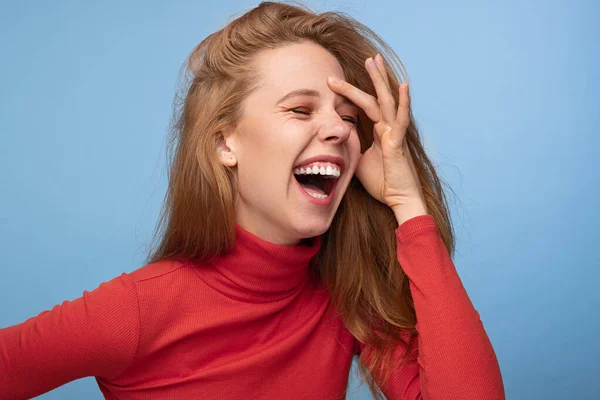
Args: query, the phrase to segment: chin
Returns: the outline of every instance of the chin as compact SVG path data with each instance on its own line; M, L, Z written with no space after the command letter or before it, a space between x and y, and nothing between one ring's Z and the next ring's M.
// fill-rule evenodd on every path
M294 225L295 230L299 235L301 239L309 238L322 235L324 233L330 228L331 224L331 220L321 220L316 219L312 221L297 221Z

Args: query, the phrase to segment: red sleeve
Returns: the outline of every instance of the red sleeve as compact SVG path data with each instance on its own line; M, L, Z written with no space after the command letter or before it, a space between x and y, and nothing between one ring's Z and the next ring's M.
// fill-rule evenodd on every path
M464 288L435 223L432 215L420 215L404 222L396 231L398 259L409 280L417 317L416 329L419 334L416 348L417 360L393 372L386 384L381 389L388 400L505 400L505 394L499 365L493 348L484 328L478 312L474 308ZM361 351L365 346L359 342ZM399 356L403 349L398 348Z
M0 329L0 391L3 399L28 399L49 391L73 380L88 376L96 376L108 379L114 378L121 374L134 358L138 343L140 327L138 302L135 284L126 274L122 275L102 284L92 292L84 291L83 296L72 301L66 301L19 324Z

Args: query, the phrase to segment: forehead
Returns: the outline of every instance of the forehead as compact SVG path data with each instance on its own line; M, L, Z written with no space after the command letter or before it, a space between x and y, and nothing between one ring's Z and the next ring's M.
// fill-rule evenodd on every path
M342 67L334 56L321 46L312 42L303 42L286 45L275 49L266 50L260 53L255 61L259 79L259 86L274 96L280 95L284 92L296 89L300 87L313 89L325 93L332 92L327 85L327 77L332 76L344 79L344 73Z

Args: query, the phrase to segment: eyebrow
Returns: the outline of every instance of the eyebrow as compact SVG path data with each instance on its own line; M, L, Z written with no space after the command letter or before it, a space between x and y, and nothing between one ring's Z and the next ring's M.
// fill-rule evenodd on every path
M294 97L299 96L305 96L319 98L321 97L319 92L315 90L311 89L297 89L288 93L281 98L276 102L276 106ZM357 107L354 103L347 98L338 94L342 99L341 104L347 104Z

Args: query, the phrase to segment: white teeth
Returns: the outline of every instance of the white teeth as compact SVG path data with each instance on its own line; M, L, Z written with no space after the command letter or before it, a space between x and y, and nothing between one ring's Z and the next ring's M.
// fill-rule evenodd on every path
M334 165L321 166L313 165L312 168L297 168L293 170L294 174L299 175L303 175L312 174L316 175L318 174L322 175L326 178L337 178L341 175L341 171Z
M306 192L313 197L318 198L327 198L328 196L328 195Z

